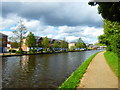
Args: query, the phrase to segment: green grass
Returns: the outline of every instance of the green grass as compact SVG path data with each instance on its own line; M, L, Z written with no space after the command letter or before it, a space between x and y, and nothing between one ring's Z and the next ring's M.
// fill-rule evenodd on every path
M104 55L106 59L107 62L113 71L116 75L116 76L120 78L120 71L118 69L118 65L119 67L118 62L120 63L120 60L117 56L117 55L112 52L107 51L107 52L104 53ZM119 73L118 74L118 72L119 72Z
M79 68L71 74L71 75L61 86L60 85L58 89L61 88L76 88L77 86L80 82L80 80L83 76L86 71L86 70L88 66L92 60L99 52L96 53L91 56L85 61L81 64Z

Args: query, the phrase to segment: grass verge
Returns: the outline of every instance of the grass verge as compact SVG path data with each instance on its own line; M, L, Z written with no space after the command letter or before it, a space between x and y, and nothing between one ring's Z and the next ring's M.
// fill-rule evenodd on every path
M59 87L58 89L63 88L76 88L76 87L80 82L81 77L82 78L84 73L85 73L88 66L92 60L99 52L98 52L94 54L87 59L87 60L83 62L77 70L73 72L69 78L60 86Z
M106 59L107 63L108 63L112 70L116 75L116 76L120 78L120 71L118 69L118 65L119 67L118 62L120 63L120 59L119 61L117 55L112 52L108 51L104 53L104 55Z

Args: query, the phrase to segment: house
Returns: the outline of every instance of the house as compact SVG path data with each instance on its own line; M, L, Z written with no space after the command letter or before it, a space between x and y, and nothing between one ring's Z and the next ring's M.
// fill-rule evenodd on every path
M88 49L93 49L94 45L92 44L87 44Z
M26 39L23 39L22 46L22 50L25 51L29 51L29 48L26 44Z
M18 51L19 50L18 46L19 47L17 42L12 42L8 41L7 44L7 51L12 50L10 49Z
M4 34L0 33L0 53L3 53L7 51L7 40L8 36Z
M35 36L36 42L36 47L37 45L36 49L40 49L44 47L42 47L42 42L45 37L43 37ZM49 42L49 46L52 48L55 41L57 41L60 45L61 40L54 39L48 38ZM25 51L29 51L30 49L26 44L26 39L23 39L22 50Z
M38 47L42 47L39 45L41 45L44 38L44 37L35 36L36 42L36 46ZM26 45L26 39L27 38L23 39L22 48L23 51L29 51L30 50L29 46Z
M7 42L7 49L11 49L12 47L11 46L11 42Z
M68 47L69 49L77 47L76 46L76 42L70 42L68 45Z

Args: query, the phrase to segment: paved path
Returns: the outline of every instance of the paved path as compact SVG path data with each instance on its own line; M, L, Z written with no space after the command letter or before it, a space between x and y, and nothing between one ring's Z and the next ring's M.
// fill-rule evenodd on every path
M88 67L88 68L86 72L81 80L81 82L77 88L118 88L118 79L112 71L108 65L105 59L103 53L105 52L101 52L99 53L94 57L92 61Z

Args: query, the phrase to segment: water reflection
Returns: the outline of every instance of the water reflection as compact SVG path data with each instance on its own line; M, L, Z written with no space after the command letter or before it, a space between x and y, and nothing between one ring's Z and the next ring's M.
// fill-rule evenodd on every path
M20 68L21 72L30 72L34 70L36 66L36 56L32 55L34 56L29 56L28 55L20 57Z
M3 63L3 83L3 87L8 88L44 88L56 88L63 83L65 79L71 75L71 73L79 67L79 65L91 55L99 51L84 51L82 52L71 52L67 53L51 54L32 55L19 56L11 57L4 57L2 61Z
M28 71L28 66L29 56L22 56L24 57L20 57L20 62L21 70L25 72Z

